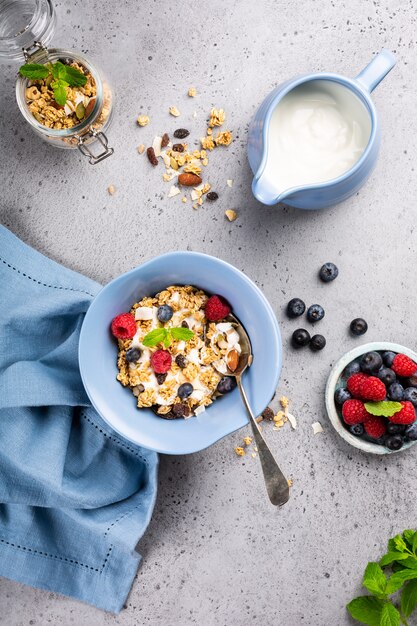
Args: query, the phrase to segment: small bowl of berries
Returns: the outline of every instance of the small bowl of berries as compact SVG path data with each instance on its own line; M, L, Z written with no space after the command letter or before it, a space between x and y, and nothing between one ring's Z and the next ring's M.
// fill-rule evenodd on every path
M410 448L417 440L417 353L401 345L387 342L375 342L358 347L344 355L334 366L327 381L326 392L326 407L330 421L341 437L356 448L375 454L387 454Z

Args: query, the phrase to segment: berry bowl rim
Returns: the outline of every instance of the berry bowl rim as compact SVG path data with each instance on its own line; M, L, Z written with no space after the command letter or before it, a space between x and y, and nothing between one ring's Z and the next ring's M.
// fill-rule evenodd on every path
M251 339L254 357L253 364L243 376L243 383L255 414L260 414L275 394L281 372L283 351L279 326L276 316L264 293L251 279L230 263L203 253L185 250L170 252L153 257L131 270L116 277L101 289L89 306L82 325L79 344L79 365L84 387L94 408L114 431L129 441L160 453L178 455L189 454L205 449L233 432L247 425L248 417L237 388L217 401L202 414L189 420L164 420L154 415L150 409L138 410L132 393L117 381L117 346L108 329L114 316L126 310L139 298L150 293L154 293L171 284L193 284L212 294L216 291L229 300L236 315L244 325Z
M410 357L413 361L417 362L417 353L403 345L392 342L371 342L356 347L345 354L336 362L328 376L325 393L325 401L327 413L331 423L338 434L347 442L354 447L368 453L380 455L398 453L405 451L414 445L417 441L411 441L406 443L398 450L390 450L384 446L363 440L350 433L345 427L340 417L335 403L334 396L336 390L342 374L347 365L369 351L391 351L404 354Z

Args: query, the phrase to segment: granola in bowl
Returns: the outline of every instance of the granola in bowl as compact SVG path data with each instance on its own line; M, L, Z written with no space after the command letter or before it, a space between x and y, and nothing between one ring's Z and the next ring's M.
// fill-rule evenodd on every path
M187 418L201 414L218 397L231 391L235 386L235 380L226 374L232 363L238 361L241 350L238 333L227 318L232 309L225 299L218 295L210 296L202 290L190 285L184 286L172 285L153 296L148 296L133 304L129 313L124 313L114 318L111 327L112 333L118 340L118 371L117 380L124 386L129 388L137 399L138 408L150 408L159 416L166 419Z

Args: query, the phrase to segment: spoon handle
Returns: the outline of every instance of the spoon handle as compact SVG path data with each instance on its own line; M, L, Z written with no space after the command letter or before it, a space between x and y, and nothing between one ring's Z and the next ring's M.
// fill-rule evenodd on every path
M236 376L236 381L243 401L249 415L253 433L255 439L264 476L265 483L269 498L272 504L277 506L281 506L287 502L289 498L289 487L288 482L278 465L260 431L258 424L249 404L245 391L242 384L240 376Z

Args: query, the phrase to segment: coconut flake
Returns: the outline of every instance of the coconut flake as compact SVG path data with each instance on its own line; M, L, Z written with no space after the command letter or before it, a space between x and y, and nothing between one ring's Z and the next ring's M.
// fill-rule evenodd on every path
M297 428L297 421L296 419L292 414L285 412L285 416L287 417L289 422L290 422L291 426L294 430Z
M135 320L141 320L145 321L152 320L154 316L153 309L155 307L138 307L135 312Z
M152 147L153 147L155 154L156 157L160 157L161 155L161 151L162 137L156 136L153 141Z
M194 414L197 416L202 413L206 410L205 406L201 405L202 406L198 406L195 410L194 408Z
M224 322L216 324L216 328L219 332L224 333L232 329L232 324L229 322Z
M212 366L219 372L222 374L227 374L228 370L227 366L224 360L223 359L219 359L213 362L212 361Z
M320 422L317 421L312 424L312 427L314 435L324 432L324 430Z
M233 185L233 181L234 183L233 179L228 179L227 181L227 185L228 187L232 187Z
M181 193L181 191L177 186L173 185L172 185L169 191L168 196L170 198L175 196Z

